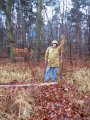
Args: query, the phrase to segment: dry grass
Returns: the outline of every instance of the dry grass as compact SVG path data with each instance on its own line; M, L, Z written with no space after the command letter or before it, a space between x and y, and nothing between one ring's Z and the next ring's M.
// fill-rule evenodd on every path
M6 89L0 88L0 120L30 120L35 113L36 111L37 113L37 108L35 104L35 99L32 94L33 94L33 91L37 92L38 95L39 93L40 92L34 89L36 88L29 88L25 89L23 88L17 89L19 88ZM8 64L1 66L0 67L0 82L4 82L5 83L10 82L14 80L23 81L21 80L27 81L31 81L32 77L32 68L29 66L23 63L18 63L20 64ZM90 91L90 68L84 67L82 68L76 68L70 71L65 74L64 72L63 75L63 80L65 80L65 82L74 84L78 87L80 91L85 91L83 92ZM35 75L36 79L37 78L41 81L43 80L44 72L44 67L43 69L40 67L37 67L33 68L33 69L36 74ZM81 100L76 100L75 103L80 106L82 107L83 103L83 101Z
M77 85L78 85L80 90L85 91L90 91L90 69L86 67L82 69L78 69L80 70L74 72L73 75L76 81Z
M25 91L25 89L22 89L22 91L20 91L18 95L16 97L15 101L13 105L13 109L14 108L18 109L18 115L17 115L19 119L27 119L31 117L34 112L34 107L33 109L34 105L34 100L30 95L28 91ZM14 111L14 113L15 113L15 112Z
M4 93L0 100L0 120L22 120L20 119L24 120L27 120L31 118L34 112L35 107L34 104L34 100L31 95L31 92L28 90L23 88L19 90L20 89L15 88L17 89L14 89L13 94L10 89L8 90L4 90L3 88L4 92L3 90ZM9 100L8 99L9 96ZM8 94L9 92L9 95Z
M30 120L35 112L37 111L37 108L35 106L35 100L32 96L33 92L31 91L36 90L31 88L28 89L20 88L19 90L18 88L12 89L6 89L0 88L0 120ZM43 81L44 77L45 68L43 67L38 66L34 67L28 65L28 64L21 62L23 63L15 63L13 64L9 63L4 65L0 65L0 83L8 83L13 81L14 80L20 81L31 82L32 79L35 79L32 77L35 77L39 82ZM90 91L90 68L84 67L82 68L74 68L70 70L68 71L70 72L63 73L63 80L67 83L71 83L76 85L80 91L84 91L85 92ZM83 102L84 101L79 100L78 101L74 101L79 105L82 106ZM39 92L35 91L36 92L39 94Z
M3 65L0 66L0 83L8 83L14 81L12 80L16 80L20 82L24 81L25 82L31 82L32 80L35 82L42 82L44 80L45 68L38 66L33 67L23 62L21 63L16 63L12 64L10 63ZM77 85L80 90L83 91L90 91L90 68L86 67L81 68L77 67L75 68L69 68L72 69L68 71L70 72L63 73L63 78L61 78L67 82L67 83L71 83ZM36 81L34 81L35 79ZM58 80L58 77L57 78Z
M30 67L25 65L25 63L21 63L17 64L11 64L1 65L0 68L0 83L8 83L13 81L14 80L21 81L19 82L25 81L25 82L29 81L27 82L31 81L32 77L32 75Z
M79 68L73 69L73 71L67 73L65 76L63 74L63 78L67 83L71 83L76 85L80 91L85 91L83 92L90 91L90 68L86 67L82 68Z
M33 76L37 79L37 82L41 82L44 81L44 76L45 72L44 68L39 67L35 67L37 68L34 68L34 72L37 73Z

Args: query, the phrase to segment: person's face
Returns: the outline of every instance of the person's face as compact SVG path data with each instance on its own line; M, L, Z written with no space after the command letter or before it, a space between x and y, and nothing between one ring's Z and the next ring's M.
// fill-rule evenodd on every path
M52 45L53 48L56 48L57 46L56 42L55 44L54 42Z

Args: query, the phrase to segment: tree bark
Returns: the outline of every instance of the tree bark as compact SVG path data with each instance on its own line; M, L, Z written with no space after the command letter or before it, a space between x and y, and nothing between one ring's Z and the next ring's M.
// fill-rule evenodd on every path
M40 57L41 44L40 40L41 36L41 22L42 16L41 18L42 8L42 0L37 0L37 11L36 24L36 44L35 57L35 61L39 61Z
M8 42L10 46L10 57L13 61L15 56L14 55L14 45L15 43L13 33L13 26L11 16L11 0L8 0L7 3L6 10L7 24L7 28L8 32L7 30L8 33L7 34L8 38Z
M18 20L17 18L18 26L18 37L19 43L22 42L22 46L25 46L26 41L25 37L26 39L25 32L25 26L23 16L23 11L21 9L22 9L21 2L22 1L18 0L18 7L21 8L16 12L18 12L17 16Z
M89 1L88 8L88 54L90 57L90 3Z

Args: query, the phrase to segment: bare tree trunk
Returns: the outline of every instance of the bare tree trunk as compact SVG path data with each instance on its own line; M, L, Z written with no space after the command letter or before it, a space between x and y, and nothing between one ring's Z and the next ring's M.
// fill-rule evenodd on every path
M63 1L63 11L61 15L61 34L64 34L64 14L65 10L64 5L64 0Z
M37 12L36 25L36 44L35 57L35 61L38 61L40 58L40 51L41 47L40 49L41 45L40 39L41 37L41 22L42 16L41 18L42 6L42 0L37 0Z
M89 29L88 30L88 54L90 57L90 0L89 0L88 7L88 25Z
M25 27L23 18L23 14L22 9L21 2L22 1L18 0L18 6L20 9L19 8L17 16L18 26L18 33L19 37L18 35L19 41L20 42L22 43L22 47L24 43L25 45Z
M77 52L79 57L81 58L81 31L80 20L79 9L77 9L77 15L78 13L77 18L77 30L76 28L77 34Z
M8 3L12 4L11 3L11 0L8 0L7 3L6 10L7 24L7 28L8 32L7 35L8 33L7 37L8 35L8 40L10 47L10 57L13 61L15 56L14 51L14 46L15 42L14 44L15 40L14 42L13 30L13 26L11 16L11 7Z
M0 55L1 57L3 50L2 52L3 44L3 25L1 21L0 26Z

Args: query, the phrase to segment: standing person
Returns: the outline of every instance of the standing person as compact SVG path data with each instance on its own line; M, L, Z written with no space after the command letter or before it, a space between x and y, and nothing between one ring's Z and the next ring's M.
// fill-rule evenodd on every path
M47 65L45 75L45 81L46 83L49 79L51 71L52 72L52 76L51 77L52 82L55 82L56 80L57 71L59 66L59 55L62 54L63 49L64 45L64 40L65 42L64 38L65 39L64 35L62 35L62 39L60 45L59 44L56 40L53 40L51 44L52 45L48 47L45 54L45 64Z

